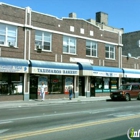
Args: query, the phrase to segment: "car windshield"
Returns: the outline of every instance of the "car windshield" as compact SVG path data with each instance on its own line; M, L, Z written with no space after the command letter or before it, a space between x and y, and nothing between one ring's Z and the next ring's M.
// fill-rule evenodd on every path
M131 89L131 85L122 85L118 88L121 90L130 90Z

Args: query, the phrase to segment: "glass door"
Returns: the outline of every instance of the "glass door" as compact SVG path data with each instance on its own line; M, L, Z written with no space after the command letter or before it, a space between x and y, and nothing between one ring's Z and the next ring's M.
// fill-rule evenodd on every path
M85 96L85 77L79 77L79 96Z

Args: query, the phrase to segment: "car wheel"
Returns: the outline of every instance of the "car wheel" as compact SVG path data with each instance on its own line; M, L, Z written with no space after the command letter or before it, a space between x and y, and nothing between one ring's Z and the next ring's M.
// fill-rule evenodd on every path
M139 92L138 97L137 99L140 100L140 94Z
M130 96L131 95L127 94L125 96L126 101L130 101L131 99L130 100Z
M111 100L114 101L114 98L112 96Z

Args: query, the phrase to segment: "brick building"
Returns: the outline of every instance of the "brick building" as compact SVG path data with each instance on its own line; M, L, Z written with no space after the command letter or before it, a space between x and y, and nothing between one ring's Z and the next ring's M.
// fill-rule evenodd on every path
M68 17L59 19L57 17L33 11L30 7L23 8L1 3L0 6L0 74L0 89L1 99L13 100L18 99L23 99L25 100L38 98L39 88L42 81L45 82L46 87L45 91L48 96L67 96L68 92L68 86L72 81L74 88L74 97L84 96L88 97L93 96L105 95L118 88L121 83L121 80L123 76L122 63L122 38L123 30L108 26L108 14L101 12L96 12L96 19L90 19L86 20L77 18L76 13L70 13Z
M122 83L123 81L128 82L140 82L140 57L139 53L140 47L140 31L134 31L136 32L131 32L122 34L122 41L123 45L122 50L122 68L125 69L127 74L125 75L124 73L124 78L122 79Z

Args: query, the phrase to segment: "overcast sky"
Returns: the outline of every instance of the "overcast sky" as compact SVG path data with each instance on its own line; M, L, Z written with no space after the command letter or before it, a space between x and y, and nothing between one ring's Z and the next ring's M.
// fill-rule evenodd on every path
M28 6L33 10L39 12L46 14L47 14L58 17L58 18L67 17L68 17L69 13L73 12L77 14L77 18L81 18L86 20L87 19L91 19L89 18L95 19L96 12L102 11L108 14L108 25L117 28L124 28L124 33L136 31L140 31L140 0L1 0L1 2L20 7L24 8Z

